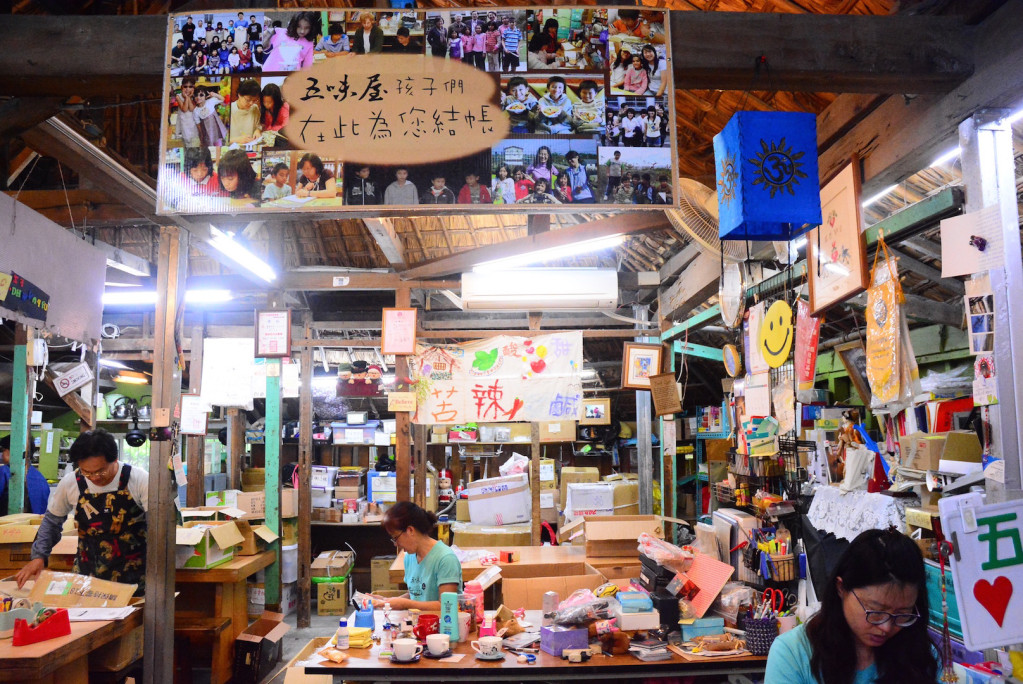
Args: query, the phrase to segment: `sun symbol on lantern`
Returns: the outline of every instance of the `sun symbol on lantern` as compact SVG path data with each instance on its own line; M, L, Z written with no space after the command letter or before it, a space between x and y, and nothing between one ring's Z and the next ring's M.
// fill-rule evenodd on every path
M722 162L720 170L720 179L718 183L720 199L726 204L730 204L731 200L735 198L736 194L736 182L738 178L738 172L736 168L734 155L726 155Z
M805 163L798 161L805 155L804 151L794 152L791 146L787 146L784 137L777 144L773 142L769 145L765 140L760 140L762 151L754 158L748 160L755 168L753 185L761 184L769 190L772 200L777 192L786 191L791 195L795 195L793 186L799 184L799 178L806 178L807 174L799 170Z

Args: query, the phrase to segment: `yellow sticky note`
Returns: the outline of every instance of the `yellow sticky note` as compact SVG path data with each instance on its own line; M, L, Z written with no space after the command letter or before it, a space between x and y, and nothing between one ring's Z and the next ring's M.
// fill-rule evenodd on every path
M12 275L0 272L0 302L5 301L9 290L9 287L12 281Z

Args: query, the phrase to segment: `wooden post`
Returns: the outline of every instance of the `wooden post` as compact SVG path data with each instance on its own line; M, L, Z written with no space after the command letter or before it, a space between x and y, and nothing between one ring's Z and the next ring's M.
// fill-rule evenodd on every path
M189 436L185 439L186 447L187 469L188 480L186 494L187 506L192 507L205 505L204 477L205 473L205 436ZM189 364L189 394L199 394L201 390L202 361L203 357L203 332L202 327L197 326L192 328L192 340Z
M10 447L10 480L8 484L9 500L7 514L21 514L24 510L24 494L25 486L27 445L31 434L31 409L28 376L27 355L27 346L29 342L29 332L25 326L18 324L15 330L15 337L12 392Z
M426 486L428 475L426 466L427 438L427 426L423 424L415 424L413 428L413 466L418 476L415 480L414 502L418 505L425 508L426 504Z
M312 439L312 400L311 391L313 372L312 346L304 346L301 351L300 366L301 379L300 398L300 425L298 459L299 476L298 507L298 546L299 568L298 582L299 596L297 622L298 628L308 628L311 623L310 609L311 599L311 578L310 574L311 548L311 491L310 487L311 473ZM305 312L304 317L304 339L311 339L312 312Z
M230 489L241 490L243 465L245 450L245 433L246 423L244 413L238 408L228 408L227 413L228 458L230 465Z
M532 498L531 509L531 535L532 545L539 547L541 534L540 479L540 469L541 451L539 423L535 422L530 423L531 433L531 457L530 480L530 490Z
M411 449L410 450L411 436L410 432L411 416L406 412L397 412L395 416L396 426L395 455L396 477L397 501L407 500L410 489L409 477ZM409 374L408 357L399 354L395 359L395 366L394 370L396 381L403 379L408 379ZM395 307L400 308L409 308L411 300L409 288L404 287L395 290ZM417 444L424 440L416 439ZM422 448L426 450L425 443Z
M265 524L277 535L281 535L280 500L281 479L280 474L281 417L281 394L280 389L281 361L277 359L266 359L266 415L264 435L265 449ZM265 603L267 610L279 611L281 596L281 543L279 539L267 546L277 554L274 561L265 571Z
M144 615L144 683L155 684L172 681L174 672L174 631L170 628L175 609L175 562L176 484L173 471L168 467L181 458L175 441L150 442L149 499L147 514L148 541L146 573L147 588ZM176 342L179 309L183 306L188 248L187 236L177 227L161 226L160 233L157 272L157 296L152 404L155 425L161 412L167 411L172 425L178 425L173 416L180 398L180 373L178 368Z

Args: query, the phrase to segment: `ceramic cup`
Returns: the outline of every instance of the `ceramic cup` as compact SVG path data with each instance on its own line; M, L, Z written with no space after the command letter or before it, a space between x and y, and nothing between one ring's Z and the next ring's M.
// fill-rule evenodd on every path
M495 657L501 654L502 638L495 636L485 636L478 639L480 640L470 642L471 648L484 657Z
M423 648L415 639L407 638L401 638L393 641L392 648L395 658L400 661L410 661L415 659L418 655L422 653Z
M777 618L778 622L779 634L784 633L793 629L798 625L798 618L794 615L788 615Z
M428 649L432 655L440 655L448 651L450 647L450 637L446 634L434 633L436 634L431 634L426 637L426 644Z
M469 612L463 611L458 611L459 629L459 642L464 642L468 640L471 616Z
M415 636L420 640L425 640L427 636L438 633L439 631L439 616L432 614L421 614L414 630Z

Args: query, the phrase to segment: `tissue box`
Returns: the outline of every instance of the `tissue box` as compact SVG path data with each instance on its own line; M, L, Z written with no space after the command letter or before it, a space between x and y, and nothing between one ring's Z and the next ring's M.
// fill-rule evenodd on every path
M556 657L561 657L562 651L568 649L586 649L589 645L588 630L584 628L568 628L556 625L541 627L541 650Z

